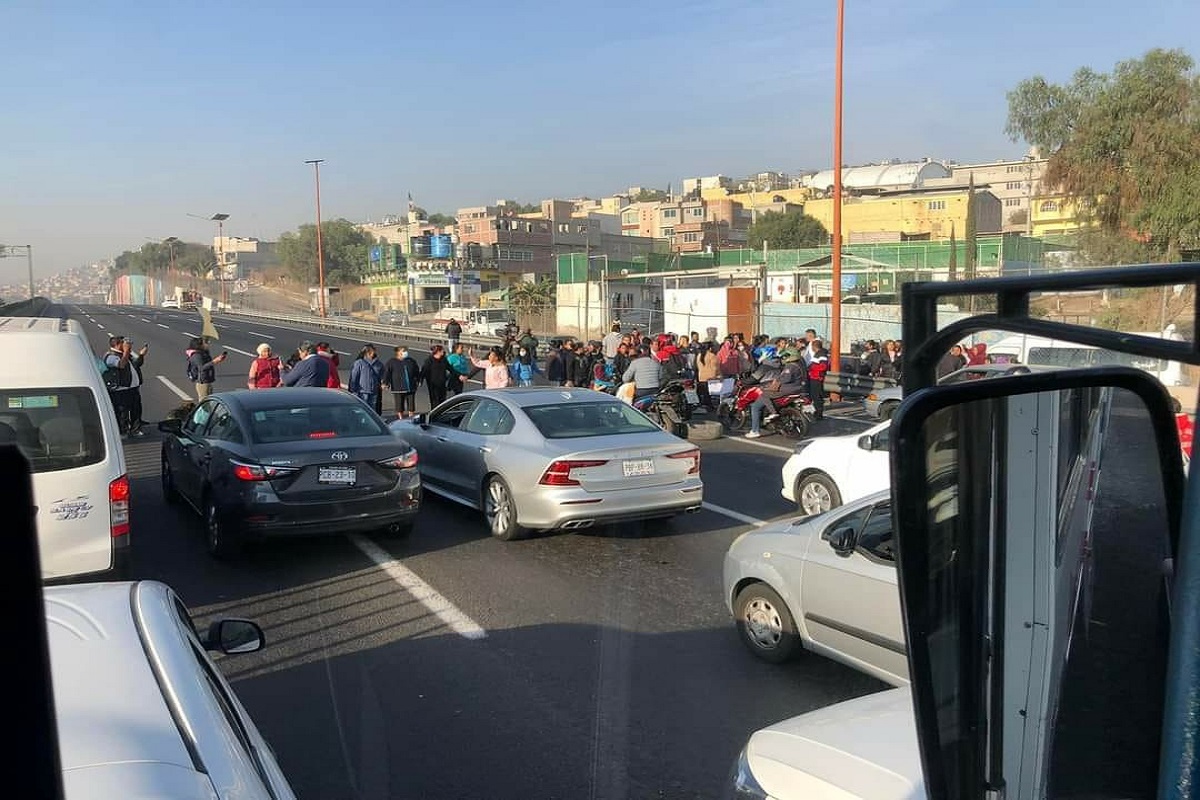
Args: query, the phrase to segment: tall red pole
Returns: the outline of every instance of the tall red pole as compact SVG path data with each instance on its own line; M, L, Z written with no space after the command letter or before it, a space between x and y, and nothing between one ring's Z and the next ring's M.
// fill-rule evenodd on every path
M841 315L840 311L842 288L842 192L843 96L843 51L844 29L844 0L837 0L837 11L835 57L834 137L833 146L833 182L832 249L831 255L832 275L830 345L830 371L839 371L841 346Z

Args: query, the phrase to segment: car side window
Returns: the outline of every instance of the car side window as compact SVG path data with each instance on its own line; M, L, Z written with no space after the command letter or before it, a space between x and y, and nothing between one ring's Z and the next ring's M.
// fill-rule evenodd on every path
M888 426L874 435L874 442L876 450L885 452L890 451L890 426Z
M193 411L191 415L182 426L182 431L190 435L202 435L203 432L213 412L217 401L205 401Z
M213 412L207 431L206 437L240 444L244 441L240 428L233 416L225 405L218 405Z
M460 428L464 420L475 406L477 400L471 398L453 404L440 410L430 418L430 425L453 428Z
M248 758L253 764L263 785L272 797L276 796L271 784L266 770L260 759L247 730L237 709L237 705L228 695L225 688L215 674L210 662L198 644L192 644L189 648L196 660L198 668L202 674L213 699Z
M493 400L481 400L476 405L463 427L467 431L483 435L503 435L511 432L515 423L514 417L504 405Z
M890 502L885 502L874 507L857 537L856 545L859 550L870 557L891 563L895 560L894 542L891 509Z
M871 507L857 509L850 513L839 517L825 526L821 534L821 538L827 540L833 532L849 527L857 537L871 513Z

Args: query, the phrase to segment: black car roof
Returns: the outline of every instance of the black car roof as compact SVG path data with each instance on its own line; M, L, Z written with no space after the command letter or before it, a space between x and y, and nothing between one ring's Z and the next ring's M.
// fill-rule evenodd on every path
M251 411L289 406L321 406L354 405L361 402L352 395L338 390L315 387L286 387L257 390L244 390L217 393L212 396L233 407Z

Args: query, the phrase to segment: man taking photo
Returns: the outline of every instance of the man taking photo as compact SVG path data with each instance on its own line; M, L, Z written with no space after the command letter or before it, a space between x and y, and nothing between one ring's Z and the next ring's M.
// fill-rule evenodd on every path
M110 347L104 358L106 369L105 380L119 425L121 434L136 437L143 437L141 418L142 408L140 393L142 381L141 366L149 347L145 345L136 352L132 350L132 344L122 336L111 336Z

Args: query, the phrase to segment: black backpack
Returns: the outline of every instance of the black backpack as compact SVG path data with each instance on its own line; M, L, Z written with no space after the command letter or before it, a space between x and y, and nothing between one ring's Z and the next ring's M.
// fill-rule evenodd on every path
M193 360L189 357L186 367L188 379L194 383L198 382L200 378L199 370Z

